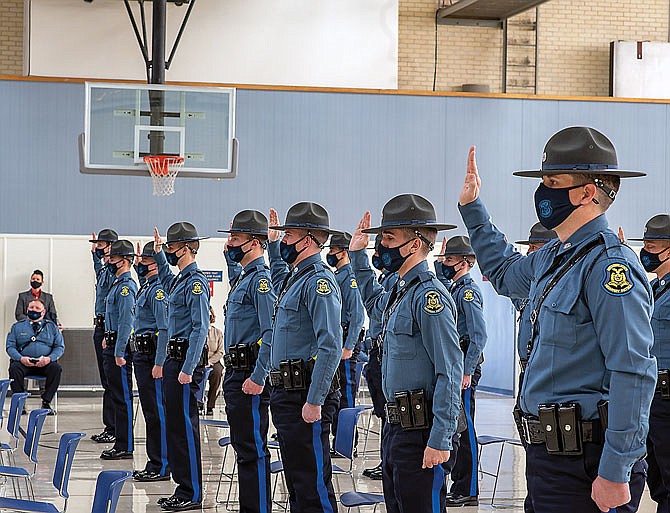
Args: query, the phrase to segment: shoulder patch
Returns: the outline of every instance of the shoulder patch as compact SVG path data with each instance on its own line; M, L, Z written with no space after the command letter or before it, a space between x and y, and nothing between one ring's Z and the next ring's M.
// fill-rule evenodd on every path
M202 283L199 281L195 281L192 286L192 293L196 295L198 295L202 294L203 290Z
M129 288L128 286L124 286L121 288L120 295L124 296L128 296L129 294Z
M257 291L261 293L266 293L270 291L271 289L269 285L269 282L267 278L260 278L258 282L258 284Z
M472 289L465 289L463 297L464 301L470 302L474 300L475 297Z
M350 285L351 288L354 289L358 288L357 282L355 278L351 278Z
M625 263L617 262L607 266L605 270L605 275L602 284L603 289L608 293L612 295L616 295L620 296L628 294L634 287L634 283L630 279L630 269Z
M155 299L159 301L160 301L164 300L166 296L165 295L164 290L159 288L159 289L156 290Z
M332 291L330 284L326 279L321 278L317 280L316 285L316 292L321 295L329 295Z
M423 310L427 313L431 315L436 315L440 313L445 307L443 303L439 293L434 290L430 290L424 294L423 306Z

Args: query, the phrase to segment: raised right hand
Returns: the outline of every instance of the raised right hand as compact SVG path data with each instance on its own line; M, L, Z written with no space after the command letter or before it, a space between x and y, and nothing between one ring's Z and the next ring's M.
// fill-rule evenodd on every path
M269 226L279 226L280 223L277 211L271 207L269 215ZM276 242L281 236L281 232L277 230L269 229L268 232L268 238L269 242Z
M445 253L447 245L447 239L445 235L443 238L441 249L439 254L442 255ZM444 261L446 257L442 256L438 256L437 259L438 262L444 262Z
M157 253L161 252L163 248L162 247L162 240L160 236L157 228L155 226L154 231L154 252Z
M362 230L370 228L371 224L371 216L369 211L366 211L357 228L354 233L350 242L349 249L351 251L366 249L369 243L370 239L370 235L362 231Z
M96 244L95 241L92 245L91 252L93 252L94 253L96 249ZM96 233L94 232L92 232L92 236L91 240L96 240Z
M462 206L474 202L479 197L481 186L481 180L479 176L476 161L475 146L472 146L469 151L465 179L463 187L459 197L459 204Z

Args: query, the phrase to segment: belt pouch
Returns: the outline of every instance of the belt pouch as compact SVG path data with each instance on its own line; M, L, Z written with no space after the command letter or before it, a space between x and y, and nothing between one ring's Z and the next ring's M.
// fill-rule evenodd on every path
M302 359L298 359L296 360L290 360L289 362L291 373L292 390L304 390L306 387L306 383L305 368L304 363Z
M542 429L545 434L545 439L547 451L550 453L562 452L560 435L558 431L557 404L546 404L538 406L538 414Z
M558 418L562 440L563 452L574 455L582 454L581 423L580 406L576 403L568 403L559 405L558 412Z
M403 429L411 429L414 427L411 409L411 405L410 392L406 391L401 392L397 392L395 395L395 400L397 404L400 418L400 424Z
M426 402L424 390L415 390L410 393L410 401L412 421L413 426L417 428L423 428L428 427L428 416L426 410Z

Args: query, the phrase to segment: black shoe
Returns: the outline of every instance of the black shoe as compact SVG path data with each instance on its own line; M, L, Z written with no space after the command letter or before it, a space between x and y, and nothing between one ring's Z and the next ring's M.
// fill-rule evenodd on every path
M48 409L49 411L48 416L52 416L56 414L55 410L52 409L50 403L46 401L43 400L42 403L42 409Z
M206 416L212 416L214 415L214 411L213 408L207 408L206 411Z
M161 506L162 509L168 511L184 511L189 510L202 509L202 502L196 502L181 498L177 497L174 497L162 503Z
M331 458L343 458L343 456L342 456L333 449L331 447L330 452Z
M370 469L372 470L370 474L367 477L372 480L376 480L378 481L383 479L383 472L381 466L375 469Z
M133 479L139 482L149 482L166 481L170 480L170 475L161 475L160 473L143 470L144 471L135 471L133 474Z
M477 496L466 496L457 494L453 494L449 497L447 497L446 502L447 507L475 506L479 504Z
M271 435L271 439L274 441L278 441L278 434L276 432Z
M102 433L95 435L91 436L91 440L98 443L113 443L117 440L114 434L109 432L103 431Z
M106 460L111 460L132 459L133 457L133 451L128 451L118 450L114 448L106 450L101 453L100 458Z
M373 474L378 471L381 471L381 463L375 467L366 469L363 470L362 475L366 477L370 477Z
M26 415L27 413L27 411L25 407L23 407L22 410L21 415Z
M157 504L160 506L168 502L174 501L177 498L175 497L177 496L173 495L169 497L162 497L157 500Z

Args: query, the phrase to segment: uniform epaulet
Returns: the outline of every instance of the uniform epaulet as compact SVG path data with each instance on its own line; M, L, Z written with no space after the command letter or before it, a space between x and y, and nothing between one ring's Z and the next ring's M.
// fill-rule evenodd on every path
M419 279L421 283L432 281L433 279L437 279L435 273L429 270L427 270L419 272Z

